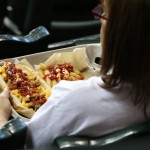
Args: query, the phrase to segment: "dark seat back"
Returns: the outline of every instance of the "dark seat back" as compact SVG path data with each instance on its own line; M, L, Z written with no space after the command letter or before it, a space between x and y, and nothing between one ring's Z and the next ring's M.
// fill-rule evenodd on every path
M50 30L55 41L56 38L59 41L67 40L90 35L97 34L99 33L100 29L100 21L98 20L94 20L94 19L91 12L95 5L99 3L99 1L98 0L94 1L88 0L81 0L83 1L77 0L66 0L60 1L56 0L54 3L54 7L51 21L49 22L50 24Z
M100 27L100 21L95 21L93 17L91 12L94 6L100 2L97 0L81 0L83 1L77 0L61 0L63 1L57 0L12 0L8 0L8 4L7 8L9 8L7 11L7 15L4 20L6 26L11 29L11 31L18 35L23 34L27 34L29 31L38 26L44 26L48 29L52 36L52 38L51 43L56 42L67 40L90 35L97 34L99 33Z

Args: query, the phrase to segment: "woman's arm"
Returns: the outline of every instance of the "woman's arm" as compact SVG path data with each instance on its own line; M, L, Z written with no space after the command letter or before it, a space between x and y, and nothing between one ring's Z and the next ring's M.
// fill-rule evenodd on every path
M11 112L11 107L9 99L9 91L7 88L5 89L4 90L0 95L0 128L5 124L8 122Z

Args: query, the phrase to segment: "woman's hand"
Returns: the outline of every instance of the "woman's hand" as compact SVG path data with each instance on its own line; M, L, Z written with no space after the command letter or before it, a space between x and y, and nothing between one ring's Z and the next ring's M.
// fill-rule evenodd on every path
M0 94L0 128L6 123L7 123L8 120L10 116L11 112L11 105L9 99L9 92L8 88L5 88L3 92L1 93Z

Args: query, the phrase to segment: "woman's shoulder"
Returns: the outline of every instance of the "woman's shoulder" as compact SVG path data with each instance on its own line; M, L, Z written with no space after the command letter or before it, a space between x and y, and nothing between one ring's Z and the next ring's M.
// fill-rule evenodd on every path
M87 88L93 86L98 86L103 83L102 82L102 81L100 77L92 77L86 80L70 81L63 80L58 83L55 87L53 87L52 91L52 95L56 95L60 94L58 95L63 96L66 94L72 92L70 91L75 91L80 89Z
M59 82L60 83L56 85L53 89L53 90L57 89L61 87L61 90L63 88L67 89L71 89L69 90L74 89L72 90L76 89L86 87L89 85L98 85L102 84L102 80L101 77L94 76L86 80L71 81L69 81L63 80Z
M100 84L102 84L101 78L99 77L92 77L86 80L70 81L63 80L61 81L56 85L52 88L52 92L50 97L49 98L48 102L51 103L55 104L53 105L58 105L63 102L64 104L67 103L68 100L66 99L72 99L73 102L76 98L79 99L80 99L87 94L91 93L95 93L97 91L93 90L95 89L99 90L100 88ZM88 90L88 93L87 92Z

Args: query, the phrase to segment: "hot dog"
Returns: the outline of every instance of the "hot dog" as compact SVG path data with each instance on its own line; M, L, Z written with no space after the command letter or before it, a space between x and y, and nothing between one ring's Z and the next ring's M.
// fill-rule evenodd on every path
M0 65L0 85L3 90L6 87L8 87L10 91L10 95L11 99L10 100L13 108L20 114L28 118L31 118L36 111L45 103L50 95L50 92L51 90L45 81L39 77L33 69L28 66L20 64L16 64L11 62L4 62L4 63Z

